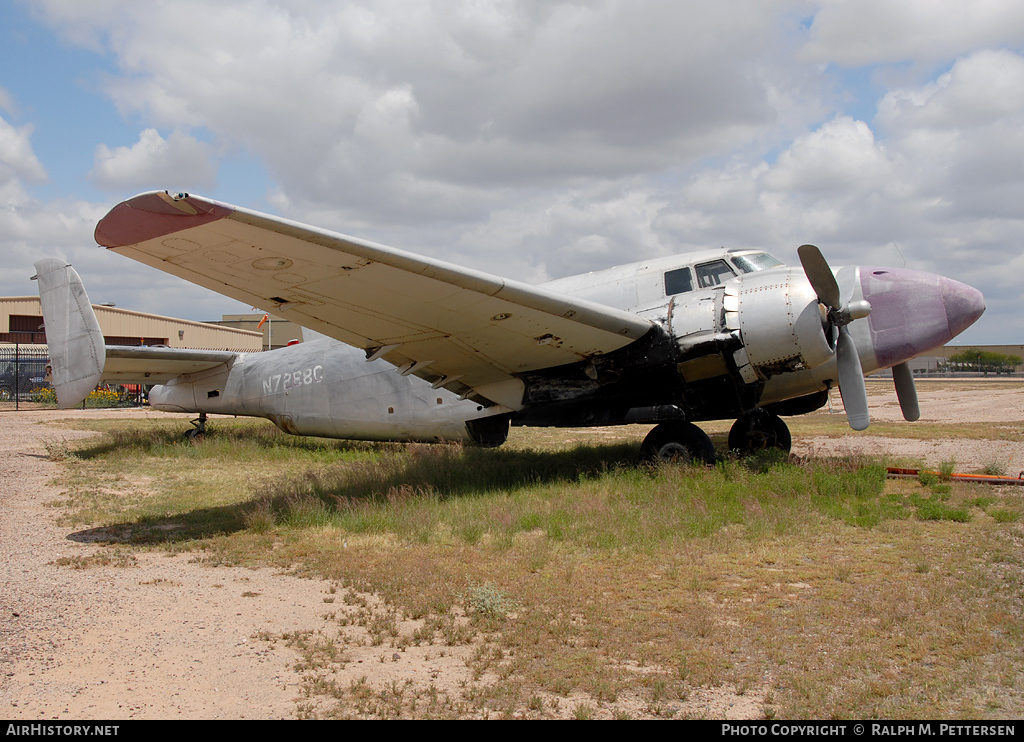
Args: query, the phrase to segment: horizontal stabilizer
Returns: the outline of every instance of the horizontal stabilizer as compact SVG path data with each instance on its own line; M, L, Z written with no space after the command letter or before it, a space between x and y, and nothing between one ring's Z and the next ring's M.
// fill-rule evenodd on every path
M105 363L103 335L79 275L70 265L60 259L44 259L35 263L38 278L40 299L47 338L54 389L60 409L72 407L83 401L100 381Z
M112 346L106 346L106 363L102 376L104 381L121 384L135 383L149 385L163 384L180 375L201 372L226 363L234 363L240 354L230 351L202 350L140 346Z

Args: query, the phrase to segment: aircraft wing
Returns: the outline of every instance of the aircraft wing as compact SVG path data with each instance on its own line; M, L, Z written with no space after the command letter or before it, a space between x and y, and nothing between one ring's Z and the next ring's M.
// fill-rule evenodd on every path
M296 323L365 350L369 359L382 357L407 372L458 393L520 409L522 384L514 375L576 362L616 350L645 335L652 323L631 313L321 229L194 196L150 192L121 203L99 222L94 236L100 245L238 300L274 311Z
M184 349L142 346L105 346L105 363L102 375L102 381L124 384L132 383L145 384L162 384L182 374L202 372L227 363L233 363L240 354L235 352Z

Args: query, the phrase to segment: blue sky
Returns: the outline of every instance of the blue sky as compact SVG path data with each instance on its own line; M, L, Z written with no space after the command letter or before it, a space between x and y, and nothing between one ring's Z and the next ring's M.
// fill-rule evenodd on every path
M0 249L5 257L0 293L31 294L32 261L55 254L75 264L95 301L200 320L241 310L237 304L97 248L90 235L96 220L119 201L146 189L186 190L519 279L537 281L707 246L764 247L790 263L803 242L818 243L833 264L901 264L962 279L985 292L989 311L962 339L970 343L1024 343L1017 278L1024 268L1024 8L1017 2L881 2L612 2L307 2L295 0L248 2L8 2L0 2Z

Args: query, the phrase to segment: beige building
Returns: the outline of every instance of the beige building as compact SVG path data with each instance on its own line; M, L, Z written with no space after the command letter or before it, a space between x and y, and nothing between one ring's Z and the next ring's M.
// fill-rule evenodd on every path
M268 350L283 347L296 340L302 341L302 327L288 320L269 314L267 321L260 325L265 313L254 313L252 314L223 315L222 320L209 324L261 332L263 349Z
M163 345L175 348L253 352L263 350L262 332L251 330L215 324L172 318L114 307L93 305L106 345ZM0 343L46 343L39 298L35 296L23 297L0 297Z
M935 355L943 359L972 348L985 351L1024 358L1024 345L949 345L931 352ZM1019 366L1017 370L1022 370Z

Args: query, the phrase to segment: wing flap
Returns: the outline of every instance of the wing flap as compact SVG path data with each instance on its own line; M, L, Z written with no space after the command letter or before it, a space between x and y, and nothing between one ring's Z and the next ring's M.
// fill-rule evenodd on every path
M399 366L415 363L411 372L432 380L458 376L460 388L498 384L520 373L572 363L621 348L649 331L652 324L637 315L328 231L192 196L171 197L164 193L148 193L118 205L97 225L96 240L102 245L147 264L252 305L272 309L299 324L367 351L388 346L398 346L382 356Z

